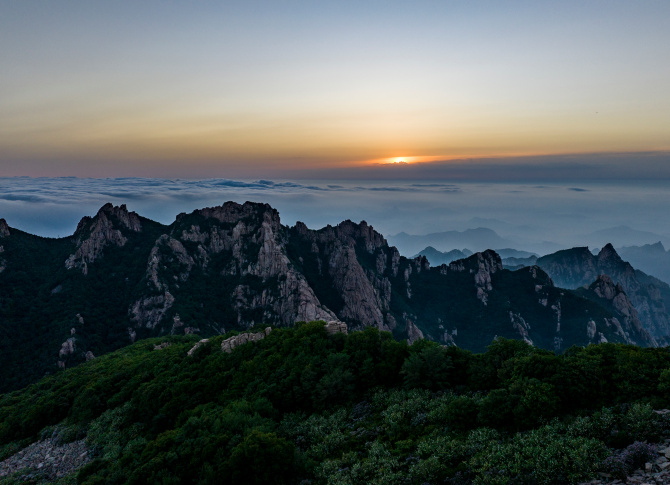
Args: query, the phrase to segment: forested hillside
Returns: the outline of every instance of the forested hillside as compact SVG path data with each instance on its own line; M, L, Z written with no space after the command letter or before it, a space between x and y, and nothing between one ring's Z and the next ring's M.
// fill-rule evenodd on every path
M76 473L76 484L302 484L573 483L593 478L600 470L621 477L655 457L651 448L633 442L662 440L670 430L669 420L651 409L666 407L670 398L670 351L609 343L569 349L560 356L518 340L497 339L481 354L422 340L410 346L372 327L359 332L327 334L322 321L269 330L262 340L237 346L232 352L223 352L220 345L229 335L211 338L195 349L196 336L169 336L145 340L42 380L24 389L0 396L0 441L3 459L43 436L59 445L86 438L91 460ZM24 483L40 479L40 470L20 471L3 483ZM58 479L60 483L74 483L73 475Z

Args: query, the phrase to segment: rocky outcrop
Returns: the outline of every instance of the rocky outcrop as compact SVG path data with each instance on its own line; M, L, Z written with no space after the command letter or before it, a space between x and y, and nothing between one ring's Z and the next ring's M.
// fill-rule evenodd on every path
M610 301L613 308L623 322L620 324L618 319L613 319L612 324L616 320L617 331L623 333L631 345L636 343L631 337L635 335L639 336L642 344L657 347L658 345L655 339L644 327L638 316L637 311L620 283L615 284L611 277L607 275L599 275L596 280L588 289L592 291L600 298Z
M445 273L452 272L463 272L468 271L474 275L474 283L477 299L481 301L485 307L488 303L488 292L492 291L491 275L503 269L501 258L497 253L491 250L476 253L466 259L455 261L449 264L448 269Z
M37 483L38 479L44 478L49 481L53 481L59 478L69 475L88 463L91 459L85 439L65 444L59 444L57 439L47 439L32 444L0 463L0 477L5 477L22 470L26 470L26 483Z
M529 336L530 325L522 318L520 314L516 314L510 311L509 314L512 325L514 329L524 341L530 345L533 345L533 343Z
M332 282L333 288L341 297L344 304L337 316L341 319L363 327L372 326L385 330L390 330L385 321L385 313L389 310L391 294L391 283L382 275L389 266L397 276L400 256L395 248L389 249L385 239L363 220L359 225L347 220L334 227L330 225L318 231L310 230L303 223L298 222L295 227L296 236L303 241L307 241L311 246L311 251L316 257L319 273L329 277ZM374 259L374 270L364 270L358 259L357 250L376 255Z
M587 337L589 340L593 339L596 333L596 324L591 318L587 323Z
M222 342L221 347L222 351L227 353L231 353L235 348L246 343L252 342L259 341L265 338L272 331L271 327L267 327L264 332L249 332L236 335L227 339Z
M325 329L328 335L334 335L338 333L348 334L347 326L344 322L331 321L326 324Z
M196 350L203 346L204 345L209 342L209 339L202 339L193 346L187 353L188 356L192 356Z
M4 218L0 218L0 238L8 237L10 234L9 226Z
M408 344L411 345L415 342L419 340L424 339L424 335L422 331L416 326L412 320L406 319L406 330L408 338L407 339Z
M163 317L171 307L174 302L174 298L167 289L164 294L144 298L135 302L131 307L129 311L132 320L138 325L142 325L148 328L153 329L159 324Z
M61 348L59 352L59 357L68 357L66 356L71 355L75 352L76 348L75 343L75 339L76 338L72 337L66 340L66 341L62 343Z
M88 274L88 266L101 256L105 246L109 245L124 246L127 241L118 226L138 233L141 229L141 223L136 213L127 211L126 205L116 207L108 203L102 207L94 218L84 217L79 223L75 233L77 250L69 256L65 263L66 269L81 268L84 274Z

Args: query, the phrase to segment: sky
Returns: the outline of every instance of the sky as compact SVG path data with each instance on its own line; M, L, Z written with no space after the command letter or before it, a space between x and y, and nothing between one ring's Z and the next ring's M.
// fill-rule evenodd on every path
M0 177L134 177L201 180L209 178L237 180L432 180L478 182L644 180L670 179L670 3L666 1L479 1L475 2L315 1L69 1L0 0Z

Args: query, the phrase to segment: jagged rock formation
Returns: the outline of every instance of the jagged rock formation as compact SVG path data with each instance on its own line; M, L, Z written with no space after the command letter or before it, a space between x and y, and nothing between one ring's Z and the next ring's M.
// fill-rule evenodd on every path
M203 209L189 215L181 214L170 234L163 234L156 241L147 262L146 279L149 293L133 303L129 312L136 325L153 329L162 321L173 305L180 286L187 282L194 267L204 273L209 272L214 261L227 263L219 270L219 275L238 280L251 278L261 283L262 290L258 291L249 284L242 283L235 286L229 295L240 326L249 326L259 323L291 325L296 321L331 320L338 318L321 304L301 273L296 271L286 255L282 234L283 230L277 211L266 204L246 203L242 205L230 202L222 206ZM169 265L178 268L177 274L164 272ZM249 313L260 315L260 321L248 320ZM184 245L190 245L190 252Z
M606 274L612 278L614 282L620 284L637 311L640 320L645 328L654 336L661 336L670 334L670 315L668 311L670 300L670 286L633 268L630 264L621 259L611 244L606 244L597 255L593 255L587 248L576 248L561 251L538 259L536 264L541 267L551 276L558 286L570 288L588 287L600 275Z
M594 283L586 289L582 289L579 293L584 294L593 299L605 300L604 306L611 306L618 317L604 318L605 325L614 327L616 334L622 337L628 344L636 344L640 343L644 345L654 347L658 346L656 339L652 336L639 319L637 311L620 283L616 283L607 275L599 275ZM591 319L587 332L592 339L595 335L595 323ZM637 335L637 342L632 336ZM603 337L598 340L602 341Z
M168 226L145 219L121 206L104 205L95 217L82 219L73 237L51 240L16 231L2 238L2 264L7 266L0 274L0 328L8 337L0 342L0 392L17 388L50 372L74 365L140 339L172 334L198 334L204 339L233 330L244 332L259 326L290 326L300 321L322 320L330 323L325 330L342 332L374 327L410 342L425 339L482 352L496 336L519 339L559 351L574 344L634 341L642 345L653 345L639 329L631 313L594 293L590 300L558 288L539 266L515 271L504 270L499 254L489 250L444 265L431 265L425 256L406 259L367 223L347 221L315 231L298 222L293 228L282 225L277 211L265 203L229 203L180 215ZM644 327L645 314L622 283ZM652 288L635 273L648 296ZM38 349L33 348L36 333L42 336ZM26 357L40 354L37 363Z
M347 324L340 322L333 321L327 323L325 327L326 332L330 335L333 335L339 333L348 334Z
M4 218L0 218L0 238L8 237L10 234L9 226Z
M136 213L127 211L126 205L116 207L108 203L99 210L95 218L85 217L81 219L75 232L77 250L64 262L67 269L72 269L76 267L82 268L84 274L88 274L88 265L100 257L105 246L112 244L122 247L128 241L117 226L121 226L131 231L137 232L141 231L141 223Z
M333 288L340 296L342 304L337 313L338 317L344 320L354 321L363 326L374 326L388 331L388 325L384 323L385 313L389 312L390 286L388 279L379 278L378 274L384 272L388 265L397 267L399 256L394 248L390 255L385 252L378 252L374 262L374 270L366 271L358 260L357 251L364 251L371 255L379 248L388 247L384 238L364 222L359 225L348 220L335 227L330 226L318 231L309 230L303 223L297 223L292 234L299 245L309 248L310 258L315 260L318 274L330 280Z
M406 331L408 336L407 340L408 344L412 344L418 340L424 339L424 334L411 320L407 319L406 322Z
M477 293L477 299L481 301L486 307L488 299L487 291L493 290L491 283L491 275L498 271L504 269L500 257L493 250L488 250L482 253L475 253L473 262L467 266L463 263L472 259L462 260L450 263L449 268L450 271L468 271L474 274L474 281ZM477 264L474 267L472 263Z
M201 347L205 344L209 342L209 339L202 339L193 346L187 353L188 356L192 356L197 349Z
M221 345L222 352L230 353L237 347L246 343L251 342L258 341L264 339L271 331L271 327L267 327L264 332L251 332L239 334L235 336L229 338L223 341Z

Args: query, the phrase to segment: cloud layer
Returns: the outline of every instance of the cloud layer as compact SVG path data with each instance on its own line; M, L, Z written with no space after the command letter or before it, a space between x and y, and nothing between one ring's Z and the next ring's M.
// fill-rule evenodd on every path
M10 226L43 236L56 237L72 234L81 216L95 214L104 203L124 204L141 215L169 225L179 213L221 204L229 200L242 203L248 200L268 203L279 210L283 223L291 225L300 220L313 229L350 219L357 222L365 220L386 236L400 233L421 234L481 227L487 227L516 244L516 248L544 252L567 246L593 244L594 238L585 237L597 230L621 226L651 233L649 243L660 241L670 242L670 189L669 182L619 183L533 183L442 183L428 180L411 182L329 181L294 181L209 179L205 180L180 180L137 178L98 179L17 177L0 179L0 217L6 218Z

